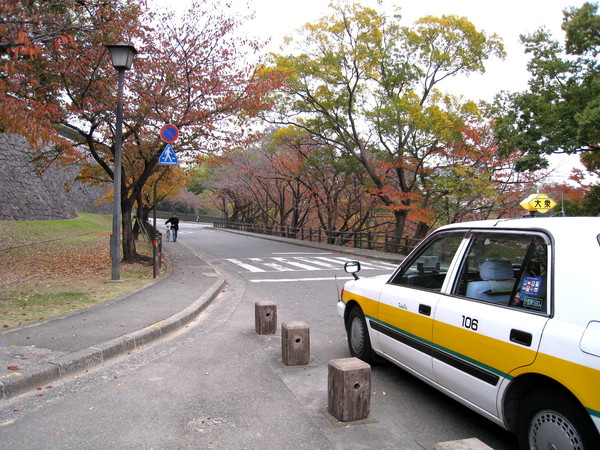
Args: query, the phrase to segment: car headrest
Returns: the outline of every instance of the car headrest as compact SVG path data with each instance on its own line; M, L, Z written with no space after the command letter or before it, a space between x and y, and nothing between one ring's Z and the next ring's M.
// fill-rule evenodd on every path
M505 280L514 278L514 273L512 265L509 261L502 261L488 260L483 263L480 269L480 275L482 280Z

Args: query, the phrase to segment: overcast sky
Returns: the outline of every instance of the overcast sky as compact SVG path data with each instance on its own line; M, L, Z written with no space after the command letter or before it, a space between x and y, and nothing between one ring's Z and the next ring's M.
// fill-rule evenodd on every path
M564 9L572 6L579 7L584 4L584 0L505 0L501 1L479 0L382 0L382 6L378 6L378 0L356 0L361 4L381 11L393 5L401 8L403 25L411 25L416 19L429 15L454 15L465 16L479 29L489 34L495 33L501 37L504 43L507 56L505 60L491 59L486 64L486 74L475 74L445 83L446 87L451 93L475 100L491 100L500 90L515 91L526 90L529 77L526 66L527 58L519 41L519 35L532 33L541 26L547 27L560 42L564 42L564 34L561 29ZM271 39L269 50L277 52L284 36L291 34L307 22L315 22L327 12L329 0L230 0L235 8L245 13L255 12L255 19L248 26L248 31L262 39ZM563 177L578 157L556 157L554 165L562 169L557 177ZM167 4L178 9L190 4L191 0L170 0Z
M563 41L561 26L563 16L562 11L569 6L580 6L585 2L580 0L506 0L500 1L478 0L383 0L383 6L377 6L377 0L357 0L363 5L373 7L378 10L394 5L401 8L403 25L410 25L417 19L427 15L457 15L467 17L479 29L489 34L496 33L503 39L507 53L506 60L491 59L486 65L486 73L482 75L472 75L466 80L458 80L452 83L451 92L476 100L491 100L495 94L501 90L518 91L526 89L529 76L526 69L527 59L519 42L519 35L531 33L541 26L545 26L552 31L556 39ZM234 5L246 11L256 10L256 18L250 28L261 37L271 37L270 49L277 51L283 36L302 26L305 22L314 22L325 14L327 10L328 0L233 0Z
M445 83L444 88L455 94L461 95L474 100L491 100L500 90L515 91L526 90L529 77L526 67L527 58L519 41L519 35L532 33L541 26L547 27L560 42L564 42L564 34L561 29L564 9L571 6L580 7L584 0L419 0L381 0L381 6L378 0L356 0L356 2L380 11L391 10L393 6L400 6L402 16L402 25L411 26L416 19L429 15L455 15L467 17L478 29L490 34L495 33L501 37L504 43L507 56L504 60L494 58L487 61L485 74L473 74L466 78ZM234 8L245 14L255 13L255 19L245 26L249 33L261 39L270 39L268 50L278 52L284 36L291 34L308 22L315 22L327 13L329 0L230 0ZM182 11L191 4L193 0L170 0L166 3L158 0L158 4Z

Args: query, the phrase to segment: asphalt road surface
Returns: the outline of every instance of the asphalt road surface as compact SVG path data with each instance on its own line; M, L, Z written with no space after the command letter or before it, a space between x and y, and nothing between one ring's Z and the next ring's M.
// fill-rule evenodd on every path
M371 413L366 420L340 424L327 413L327 364L330 359L349 357L344 328L335 308L338 292L348 275L342 270L343 262L354 258L340 254L231 233L194 223L182 223L177 243L165 245L187 245L228 278L227 288L195 322L169 338L45 390L42 396L27 394L0 405L0 417L17 408L21 412L18 419L0 423L0 448L188 448L233 449L243 448L370 449L376 448L433 449L434 443L476 437L494 449L513 449L516 445L513 436L392 365L383 363L372 367ZM307 322L310 328L310 361L307 366L289 367L282 364L280 332L272 336L257 336L254 329L254 303L266 300L277 303L278 324L299 320ZM362 259L362 276L390 273L395 266L385 262Z

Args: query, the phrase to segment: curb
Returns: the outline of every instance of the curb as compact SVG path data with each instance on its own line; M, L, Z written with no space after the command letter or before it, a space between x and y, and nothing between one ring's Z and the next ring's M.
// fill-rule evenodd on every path
M110 300L96 304L92 306L45 319L43 319L43 323L50 323L62 320L66 317L75 316L85 311L93 311L93 310L107 307L126 298L131 295L144 290L148 289L157 283L168 277L173 272L173 268L169 263L163 275L151 281L147 284L141 286L131 291ZM12 327L6 331L0 330L0 336L5 335L15 330L18 330L37 325L36 321ZM0 399L2 399L2 386L0 381ZM105 281L110 283L110 280Z
M0 382L0 400L6 400L69 376L100 365L112 359L127 353L141 348L157 340L170 334L194 320L216 297L227 283L224 276L219 276L216 282L200 297L188 307L168 318L144 328L89 348L77 351L60 357L37 368L34 373L6 379Z

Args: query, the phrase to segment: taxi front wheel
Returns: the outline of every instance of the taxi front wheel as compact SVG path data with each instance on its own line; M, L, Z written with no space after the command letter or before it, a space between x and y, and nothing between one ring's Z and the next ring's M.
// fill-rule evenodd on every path
M361 309L357 306L354 306L349 313L347 323L347 332L349 348L351 355L360 359L368 363L373 363L373 352L365 319Z
M541 389L534 392L525 399L519 417L519 422L517 431L520 449L576 449L581 450L599 448L600 444L598 434L584 411L567 396L557 391L549 389Z

